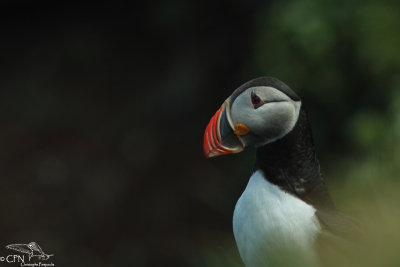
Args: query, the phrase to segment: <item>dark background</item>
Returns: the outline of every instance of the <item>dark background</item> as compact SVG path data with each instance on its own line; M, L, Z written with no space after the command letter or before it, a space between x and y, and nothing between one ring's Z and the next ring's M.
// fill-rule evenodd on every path
M210 118L232 91L246 81L259 76L274 76L284 81L300 95L309 111L322 168L334 199L340 209L367 222L367 229L384 224L393 243L397 242L397 227L400 217L396 207L399 199L397 176L399 159L397 149L400 144L400 69L399 3L391 1L318 1L168 1L135 1L127 5L94 3L77 5L56 3L44 6L34 2L3 1L0 5L0 212L0 247L13 243L37 242L47 254L55 254L50 260L57 266L241 266L231 230L233 208L251 173L254 149L238 155L206 160L202 153L203 132ZM399 262L398 255L389 249L390 262ZM4 248L0 255L12 253Z

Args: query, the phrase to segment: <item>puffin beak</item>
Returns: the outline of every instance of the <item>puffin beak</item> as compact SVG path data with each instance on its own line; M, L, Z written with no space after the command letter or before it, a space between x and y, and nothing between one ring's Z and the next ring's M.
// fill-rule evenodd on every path
M226 100L211 119L206 128L204 136L203 149L205 157L209 158L222 155L241 152L244 148L243 144L235 132L235 127L231 118L230 113L230 105L229 100Z

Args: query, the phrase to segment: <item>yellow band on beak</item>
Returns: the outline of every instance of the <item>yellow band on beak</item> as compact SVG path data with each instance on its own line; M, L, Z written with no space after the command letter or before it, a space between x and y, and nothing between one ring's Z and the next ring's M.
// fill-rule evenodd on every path
M239 123L235 125L235 128L234 133L237 135L244 135L248 134L249 130L249 128L245 125L241 123Z

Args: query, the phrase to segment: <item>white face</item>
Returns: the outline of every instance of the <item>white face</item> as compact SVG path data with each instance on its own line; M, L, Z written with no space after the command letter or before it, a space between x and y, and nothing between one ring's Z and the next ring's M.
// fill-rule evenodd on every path
M283 137L293 129L297 121L299 114L301 105L301 101L295 101L282 92L272 87L264 86L258 86L249 88L240 94L234 101L231 107L231 117L234 124L240 123L246 125L250 130L249 134L241 136L240 137L244 144L247 145L255 144L257 146L272 142ZM255 104L258 100L262 100L259 104Z

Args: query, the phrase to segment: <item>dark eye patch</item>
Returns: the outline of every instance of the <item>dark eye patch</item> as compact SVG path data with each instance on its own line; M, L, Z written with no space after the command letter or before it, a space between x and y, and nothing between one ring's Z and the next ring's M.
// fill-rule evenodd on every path
M251 101L254 108L257 108L264 104L264 102L253 90L251 93Z

